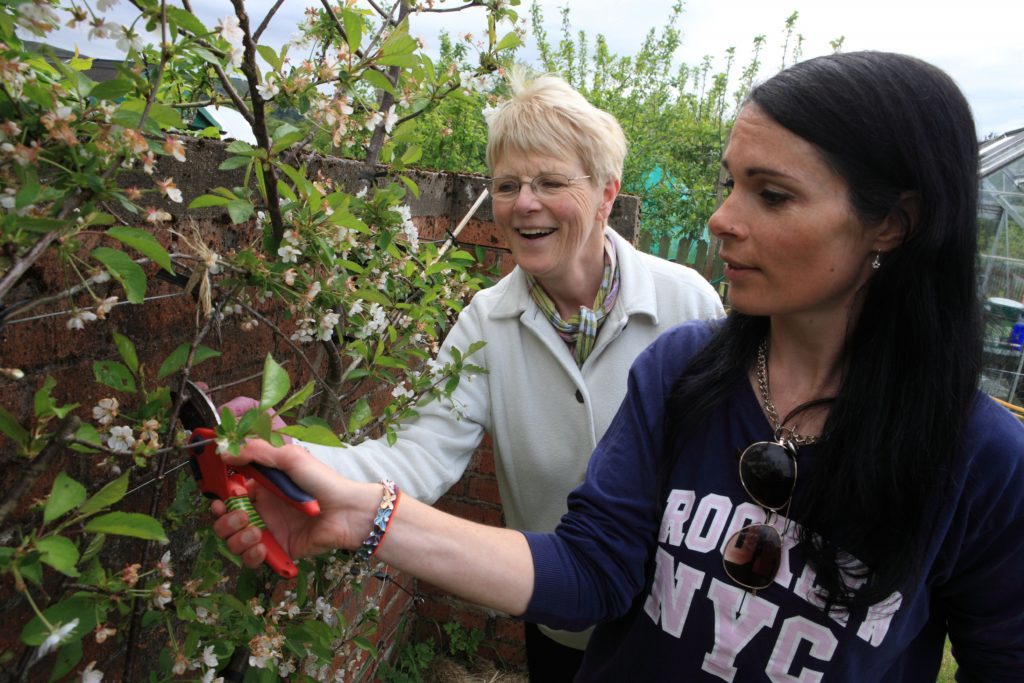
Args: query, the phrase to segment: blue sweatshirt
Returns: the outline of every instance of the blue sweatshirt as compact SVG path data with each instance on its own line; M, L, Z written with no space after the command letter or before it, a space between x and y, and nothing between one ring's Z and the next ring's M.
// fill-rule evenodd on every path
M765 521L765 512L748 497L738 478L738 454L752 442L772 439L772 430L748 381L739 382L729 398L713 412L702 435L688 439L669 478L667 499L657 474L665 452L665 399L690 358L709 339L713 329L706 323L686 323L666 333L638 357L630 373L627 397L591 459L584 483L570 495L568 512L554 534L527 534L536 572L534 593L524 619L561 628L580 628L598 622L577 681L648 681L935 682L947 632L958 660L960 681L1024 681L1024 425L984 395L979 394L970 418L965 448L955 461L955 489L949 499L940 502L925 555L923 579L906 594L896 593L864 614L826 614L813 596L815 573L806 563L798 537L800 520L777 519L773 522L785 535L782 564L772 585L752 596L725 575L720 548L739 527ZM799 447L797 483L791 510L800 511L800 476L815 467L816 446Z

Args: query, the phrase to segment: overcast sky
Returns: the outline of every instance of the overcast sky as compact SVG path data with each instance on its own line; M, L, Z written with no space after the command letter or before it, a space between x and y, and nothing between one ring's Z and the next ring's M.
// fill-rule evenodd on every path
M693 65L709 54L721 67L727 47L737 48L736 72L748 61L754 36L764 34L767 40L760 77L766 78L779 68L785 19L794 11L800 12L795 31L803 35L803 58L831 52L830 41L843 35L843 51L870 49L904 52L932 62L953 75L972 105L980 137L1024 127L1024 0L789 0L688 0L679 25L684 35L677 59ZM561 20L559 8L568 6L574 29L585 31L590 39L603 33L612 51L621 55L633 53L651 28L662 28L674 0L541 0L549 41L558 41ZM414 16L409 31L436 47L436 34L444 28L454 35L483 30L481 10ZM320 4L311 0L288 0L271 25L263 41L277 45L290 38L305 6ZM76 41L83 53L97 57L118 57L113 41L86 41L81 35L65 31L50 40L69 49ZM210 26L231 10L229 0L191 0L195 12ZM273 0L248 0L247 5L253 25L258 24ZM519 10L527 18L531 0L523 0ZM107 16L122 22L116 10ZM533 54L528 43L527 60ZM448 7L460 3L449 0Z

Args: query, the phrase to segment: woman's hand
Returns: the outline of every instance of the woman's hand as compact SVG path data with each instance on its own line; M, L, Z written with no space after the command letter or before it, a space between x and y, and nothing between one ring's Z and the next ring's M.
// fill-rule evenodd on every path
M346 479L316 459L304 449L296 445L273 446L263 440L253 439L244 446L239 456L222 455L226 465L242 465L253 462L277 468L287 473L295 483L319 501L321 514L313 518L293 508L280 498L250 479L247 484L251 501L284 551L294 558L314 555L338 548L356 549L368 535L381 497L381 484L362 484ZM213 525L214 532L226 542L230 551L240 556L247 567L259 567L266 557L266 548L260 541L262 530L249 524L245 511L228 512L223 502L216 499L210 508L219 517Z

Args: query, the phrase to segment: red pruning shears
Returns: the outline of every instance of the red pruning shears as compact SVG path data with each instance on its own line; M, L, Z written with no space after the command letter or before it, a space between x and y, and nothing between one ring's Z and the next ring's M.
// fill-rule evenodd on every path
M218 454L214 440L217 434L213 428L220 423L219 414L209 397L194 382L188 381L185 387L186 395L180 411L181 424L192 432L190 443L208 442L192 447L190 464L204 496L221 499L229 510L244 510L249 516L250 524L263 530L261 541L267 549L266 564L283 578L292 578L298 575L298 568L277 542L250 501L245 482L247 478L255 479L265 488L293 507L309 516L317 516L320 512L319 502L302 489L283 471L255 463L235 467L226 465Z

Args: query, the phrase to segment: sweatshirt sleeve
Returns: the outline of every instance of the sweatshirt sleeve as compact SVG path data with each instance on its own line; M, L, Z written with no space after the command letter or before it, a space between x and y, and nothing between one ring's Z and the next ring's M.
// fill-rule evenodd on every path
M684 366L681 344L688 344L696 327L686 324L665 334L638 357L630 372L627 393L617 415L592 456L584 482L568 496L568 511L553 534L526 533L535 568L534 594L522 618L558 628L578 629L619 616L627 611L637 593L643 588L645 563L657 538L661 517L658 471L664 452L664 415L666 394Z
M966 473L959 479L968 492L954 511L954 521L943 550L952 566L948 577L937 586L935 593L943 606L954 656L958 664L957 680L995 682L1024 681L1024 506L1024 425L987 398L982 396L977 418L966 440L975 447Z
M463 376L449 399L439 399L417 408L418 416L403 423L397 431L397 441L390 447L384 439L368 440L357 445L340 448L300 442L312 454L344 476L358 481L374 481L385 477L395 481L403 491L424 502L433 503L460 479L489 424L490 400L487 373ZM472 302L463 311L442 345L437 360L443 365L452 360L451 350L455 348L464 353L473 343L484 339L479 317L484 314ZM485 346L469 357L466 362L486 369L487 350Z

